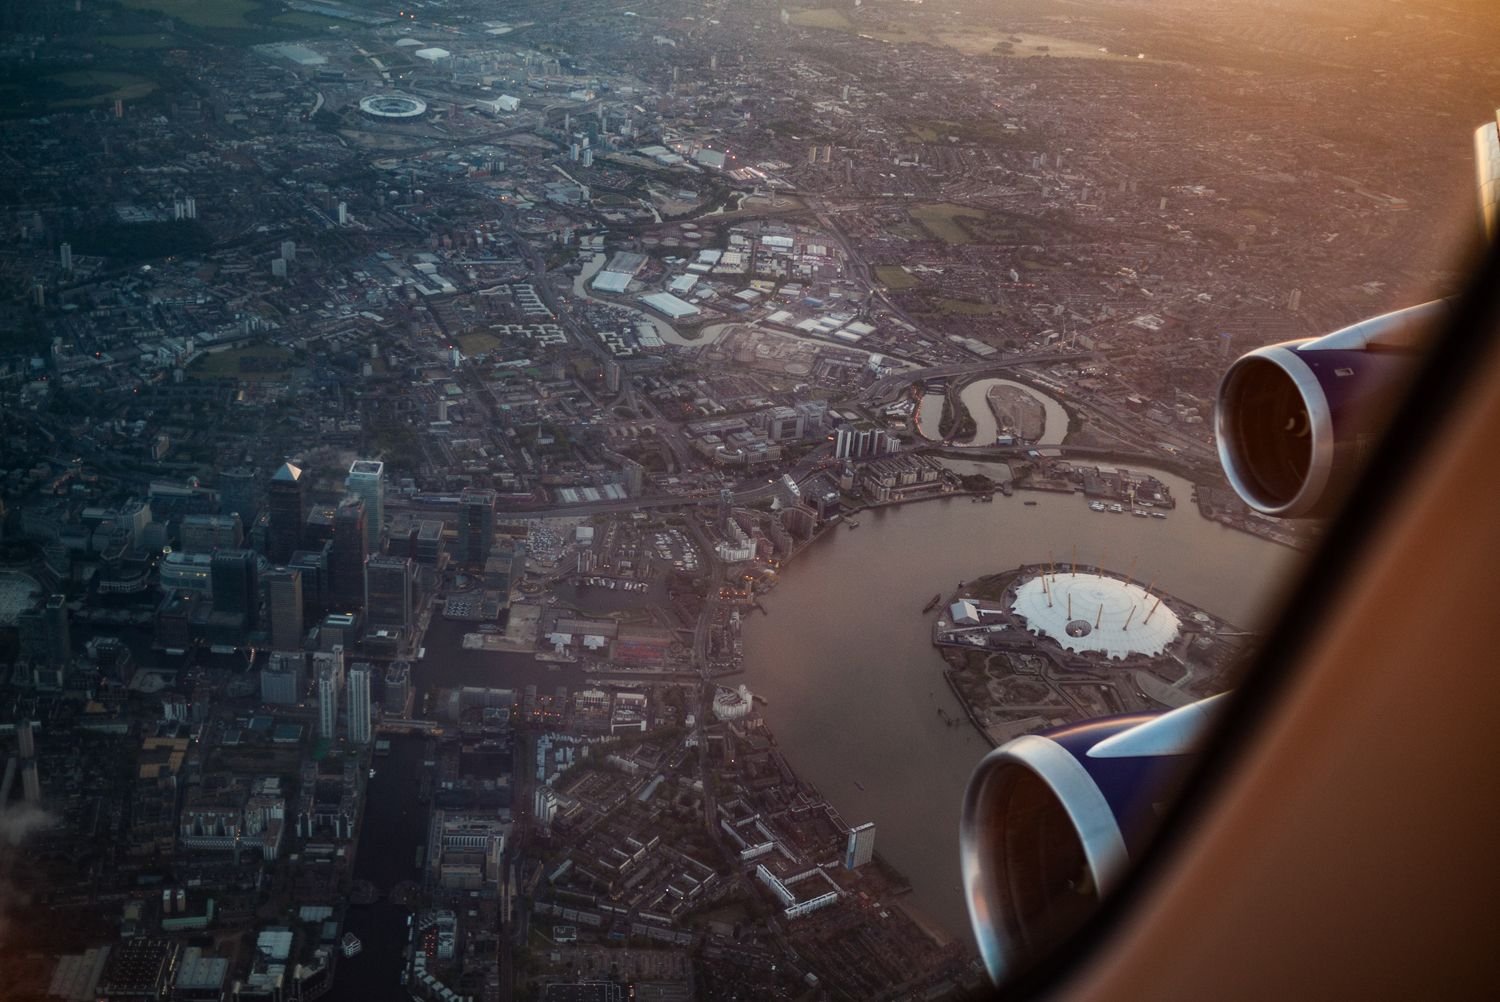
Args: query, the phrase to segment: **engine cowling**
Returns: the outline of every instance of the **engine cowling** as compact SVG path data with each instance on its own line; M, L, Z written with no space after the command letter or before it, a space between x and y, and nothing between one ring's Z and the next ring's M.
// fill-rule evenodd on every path
M1438 300L1363 321L1320 338L1289 342L1260 348L1238 359L1223 376L1217 399L1215 428L1220 460L1231 485L1246 503L1264 514L1285 517L1332 515L1361 467L1412 374L1427 334L1447 317L1450 307L1446 300Z
M1155 832L1159 806L1170 799L1195 757L1197 740L1211 722L1218 696L1162 714L1139 714L1088 721L1014 739L991 752L980 764L967 787L961 822L961 861L966 899L975 936L987 970L997 984L1078 927Z

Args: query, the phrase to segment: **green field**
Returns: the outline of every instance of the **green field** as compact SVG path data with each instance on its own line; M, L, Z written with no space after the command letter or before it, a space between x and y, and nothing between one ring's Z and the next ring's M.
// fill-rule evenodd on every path
M905 123L905 128L916 138L924 142L944 142L951 136L963 141L992 145L1016 141L1022 134L1020 130L1006 129L1004 122L991 120L962 122L940 119L934 119Z
M920 280L900 266L877 266L874 270L876 279L892 291L900 291L920 286Z
M500 339L488 333L477 332L459 336L456 341L466 357L491 351L500 345Z
M934 238L951 245L973 244L974 238L970 231L958 221L964 219L982 222L988 217L984 211L949 203L938 203L914 206L908 210L909 216Z
M321 31L330 27L351 25L351 23L339 19L326 17L316 14L300 11L289 11L276 15L271 18L272 23L295 28L315 29Z
M853 30L852 22L839 10L833 8L790 10L790 21L794 26L849 31Z
M70 71L49 75L46 79L60 85L68 91L81 92L78 96L57 98L47 102L50 108L83 107L108 103L118 100L136 100L157 90L157 84L147 78L128 73L99 70L87 71Z
M191 364L189 376L206 379L229 378L251 380L277 380L285 377L287 370L285 366L292 356L287 350L271 345L254 345L200 356Z
M217 29L247 29L255 26L245 16L263 6L258 0L119 0L127 8L158 13L175 18L194 27Z

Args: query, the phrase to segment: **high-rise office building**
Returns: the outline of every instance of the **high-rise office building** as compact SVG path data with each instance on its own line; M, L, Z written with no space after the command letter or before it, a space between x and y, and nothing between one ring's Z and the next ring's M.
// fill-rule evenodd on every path
M335 513L334 531L329 560L331 606L336 611L352 611L362 607L364 598L364 566L367 553L366 514L362 500L349 495L341 501Z
M225 515L191 514L183 516L179 524L179 550L190 553L210 553L217 549L238 549L243 543L242 523L238 515L232 513Z
M298 570L301 576L304 614L304 625L317 621L327 611L330 599L329 560L330 545L326 543L315 550L300 550L294 553L289 566Z
M302 545L304 549L317 549L324 544L333 541L334 519L338 507L337 503L315 503L309 508L302 532Z
M383 462L375 460L357 460L350 466L345 488L364 503L366 522L366 553L377 554L381 552L381 543L384 524L384 502L385 488Z
M331 740L336 737L338 721L338 704L341 691L344 687L344 649L340 646L329 652L316 652L312 655L316 681L319 712L319 738Z
M245 468L234 468L220 473L218 484L221 516L238 515L243 530L247 532L254 524L259 512L257 480L253 471Z
M276 651L295 651L301 649L304 634L305 612L301 570L294 567L277 567L267 574L267 606L270 620L269 629L272 649Z
M258 621L259 601L258 574L256 555L250 550L218 550L212 555L211 574L212 608L214 612L240 614L246 628L254 628Z
M52 667L64 667L71 658L71 628L65 596L55 593L37 607L22 613L17 618L19 652L23 660L41 661Z
M306 655L300 651L277 651L272 653L266 667L261 670L261 698L264 703L279 705L295 705L300 703L306 684Z
M356 663L349 669L346 689L347 717L346 730L348 739L351 743L364 744L371 740L371 686L372 666L366 663Z
M460 506L458 526L457 559L466 566L482 565L487 556L494 538L496 493L492 490L471 488L463 491L460 496Z
M874 823L868 822L850 829L847 837L844 864L847 869L855 869L871 861L873 857L876 831Z
M405 661L395 661L388 666L385 677L383 707L386 714L397 716L405 715L411 691L411 665Z
M441 520L423 520L418 523L415 558L421 564L435 567L441 563L445 550L443 535L444 526Z
M39 775L35 754L33 723L28 715L16 724L17 747L23 786L23 799L29 803L37 803L40 799ZM0 803L0 808L6 806Z
M409 631L413 625L414 605L414 565L410 559L390 556L371 556L365 564L365 619L369 628L389 627Z
M287 462L272 477L268 492L269 527L267 556L274 564L286 564L300 545L308 507L306 475L300 468Z

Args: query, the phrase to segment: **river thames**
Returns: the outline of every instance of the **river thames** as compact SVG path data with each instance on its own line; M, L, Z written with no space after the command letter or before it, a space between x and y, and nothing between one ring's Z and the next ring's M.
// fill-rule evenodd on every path
M1297 564L1294 551L1203 519L1189 501L1191 484L1161 471L1151 471L1170 486L1179 506L1164 520L1092 512L1080 496L1021 491L987 504L960 497L861 512L859 529L833 529L785 569L778 587L761 599L768 616L754 615L745 625L746 684L769 701L763 711L780 746L798 775L815 784L850 824L875 821L877 851L909 878L917 906L951 932L967 936L967 919L960 891L957 835L961 797L969 774L990 747L968 722L942 676L943 662L929 640L934 613L920 613L935 591L948 597L958 582L1030 562L1076 559L1133 575L1241 627L1254 628L1277 585ZM1004 471L1004 466L954 461L959 472ZM937 710L964 723L949 727Z

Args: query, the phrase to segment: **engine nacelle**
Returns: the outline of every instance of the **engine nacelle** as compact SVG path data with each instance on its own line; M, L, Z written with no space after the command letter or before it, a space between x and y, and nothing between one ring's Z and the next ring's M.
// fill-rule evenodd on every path
M1231 484L1246 503L1264 514L1286 517L1328 515L1334 511L1363 464L1366 453L1384 429L1387 420L1415 366L1427 333L1445 319L1451 307L1443 299L1369 319L1319 338L1267 346L1248 353L1231 366L1219 386L1215 428L1220 460Z
M1121 876L1130 858L1141 850L1155 832L1159 806L1171 799L1196 754L1197 741L1212 721L1217 696L1162 714L1139 714L1088 721L1013 740L991 752L979 765L966 790L961 823L961 861L966 899L975 936L988 973L997 984L1077 928Z

